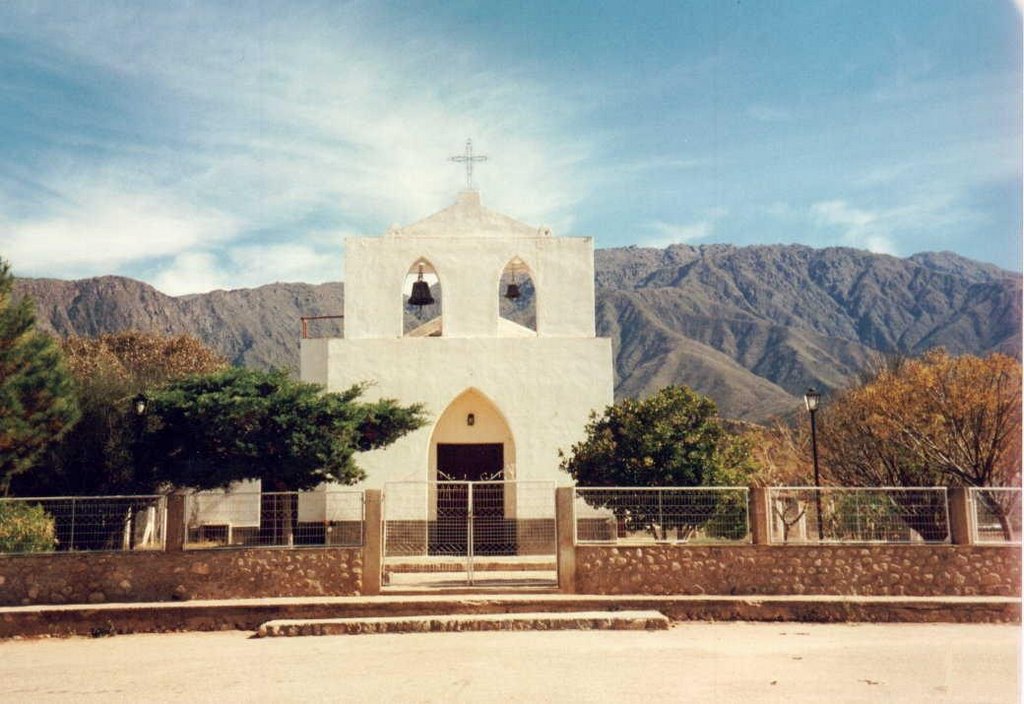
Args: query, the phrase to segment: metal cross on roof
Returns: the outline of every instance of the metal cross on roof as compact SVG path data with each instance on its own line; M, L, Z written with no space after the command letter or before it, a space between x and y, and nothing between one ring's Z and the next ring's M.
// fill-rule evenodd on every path
M481 155L473 155L472 139L467 139L465 146L465 151L464 155L455 156L449 157L449 161L465 164L466 174L466 185L467 189L473 189L473 162L479 162L486 161L488 157Z

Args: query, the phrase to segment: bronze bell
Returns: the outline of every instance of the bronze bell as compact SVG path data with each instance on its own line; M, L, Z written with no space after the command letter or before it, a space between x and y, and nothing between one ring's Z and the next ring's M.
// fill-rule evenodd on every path
M409 305L421 307L425 305L433 304L435 301L431 294L429 284L422 280L422 274L420 274L420 279L413 283L411 294L408 301Z
M514 300L520 297L520 290L518 284L514 283L508 283L507 289L504 295L505 299Z

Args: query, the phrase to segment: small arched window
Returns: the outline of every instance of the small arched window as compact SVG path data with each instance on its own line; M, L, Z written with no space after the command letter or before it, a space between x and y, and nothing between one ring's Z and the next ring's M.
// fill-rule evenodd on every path
M403 323L403 336L442 336L442 292L439 278L433 265L426 259L421 257L412 264L406 274L402 289Z
M498 294L499 298L500 329L498 334L510 336L536 334L537 326L537 299L535 283L529 267L521 258L515 257L507 263L500 277Z

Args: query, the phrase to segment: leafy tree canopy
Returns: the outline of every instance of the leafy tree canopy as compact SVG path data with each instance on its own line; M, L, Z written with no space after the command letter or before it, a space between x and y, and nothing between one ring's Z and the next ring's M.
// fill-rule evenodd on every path
M72 390L71 378L64 364L60 350L53 340L35 329L35 317L32 302L25 298L14 302L12 295L14 279L8 263L0 259L0 494L6 493L13 477L31 468L48 445L60 437L78 417L78 409Z
M195 337L187 334L169 336L138 331L126 331L94 337L73 336L67 339L63 346L69 365L79 387L99 382L109 385L120 385L126 393L136 393L169 380L216 371L225 368L227 364L223 357L205 345Z
M221 356L190 335L167 336L135 330L95 337L70 337L63 344L63 350L74 379L74 394L81 412L81 419L40 461L39 469L19 477L12 485L12 492L22 495L89 495L151 493L155 488L150 477L136 473L134 445L138 438L141 422L134 414L132 401L135 396L163 383L189 375L226 369L227 363Z
M585 439L574 445L568 455L561 453L561 468L566 471L582 486L709 486L745 483L753 467L747 442L724 431L713 401L683 386L669 386L644 400L628 399L607 407L601 415L593 414L587 426Z
M742 439L750 449L751 457L756 470L751 479L752 483L761 486L803 486L812 485L814 480L809 424L807 417L797 417L792 424L778 418L765 425L745 424L741 432Z
M823 454L823 468L836 483L848 485L901 486L959 485L978 486L1019 486L1021 469L1021 362L999 353L982 358L970 355L954 356L938 348L919 358L895 358L882 365L860 385L839 393L822 406L820 437Z
M153 481L200 489L221 487L242 479L263 479L265 489L290 490L309 489L326 480L352 484L365 476L354 460L354 453L383 447L405 434L422 426L425 420L421 405L402 406L392 399L366 403L357 400L365 388L357 386L340 393L324 393L320 386L294 380L281 371L265 372L234 368L215 373L174 381L151 395L140 448L145 454L142 464Z
M1019 486L1021 473L1021 362L998 353L982 358L970 355L954 356L938 348L918 358L897 357L882 361L859 385L836 394L822 409L821 443L823 471L832 482L849 486ZM893 499L901 508L904 521L928 540L946 537L945 505L940 494L910 491L895 494ZM999 521L1008 539L1012 534L1009 516L1019 511L1017 493L982 492L980 498Z

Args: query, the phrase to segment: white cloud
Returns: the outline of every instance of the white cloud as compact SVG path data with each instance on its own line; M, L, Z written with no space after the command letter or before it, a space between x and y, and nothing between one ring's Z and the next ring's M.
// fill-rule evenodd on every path
M469 137L490 160L476 169L485 204L532 224L545 224L564 234L573 226L572 210L600 175L581 167L592 150L587 138L567 131L574 107L558 94L517 76L479 69L488 64L443 36L419 36L397 45L378 29L366 31L375 8L359 3L327 10L327 18L285 11L268 21L271 4L254 14L207 5L172 8L154 5L140 9L44 4L19 18L21 32L69 55L73 61L135 90L144 85L155 112L145 146L109 141L103 163L75 163L77 174L110 170L144 175L129 188L66 178L67 171L51 170L37 176L48 189L76 200L75 189L86 188L94 194L84 206L4 224L4 239L15 243L9 255L18 267L70 275L154 270L156 258L174 257L175 263L153 282L174 292L200 285L278 280L306 271L334 270L337 261L314 262L325 226L382 233L392 223L409 224L450 204L463 182L463 170L447 161ZM248 269L236 260L256 255L240 245L260 232L287 230L292 255ZM193 248L203 242L204 259Z
M202 292L218 289L236 288L229 281L229 275L220 265L217 257L208 252L180 253L169 266L164 268L151 279L152 286L169 295L179 295Z
M329 281L340 281L342 277L342 253L340 245L333 251L318 250L304 245L278 244L266 246L249 246L234 248L229 252L230 262L246 285L256 285L260 282L276 281L291 282L322 283Z
M800 241L815 247L846 246L897 256L928 249L952 248L935 236L936 232L964 231L985 225L984 215L965 204L965 195L956 192L919 185L915 191L908 194L897 192L879 196L860 196L860 203L842 198L819 201L807 206L782 201L773 203L761 209L764 215L783 223L786 231L799 233Z
M706 212L704 218L694 222L681 224L664 222L659 220L653 221L647 224L647 228L652 234L641 240L640 246L647 247L664 248L673 244L684 243L705 238L711 235L714 230L716 222L727 215L728 211L722 208L714 208Z
M879 213L854 208L841 199L816 203L811 206L811 211L815 218L824 224L845 226L852 228L864 228L876 222L881 217Z
M818 226L839 228L845 246L857 247L882 254L899 255L902 249L897 242L911 240L919 233L950 225L964 227L977 222L977 215L957 205L952 196L924 193L897 207L868 209L854 207L845 201L822 201L811 206L810 211L811 220ZM916 251L916 246L911 246L911 251Z
M182 253L153 273L151 279L154 286L165 293L175 296L221 289L254 287L273 282L299 282L315 284L341 280L343 266L340 246L333 251L313 248L305 245L278 244L274 245L249 245L230 248L223 257L208 251Z
M107 273L131 262L177 254L199 246L208 247L233 235L237 224L231 216L179 200L175 195L151 191L136 191L128 184L101 186L94 184L80 190L73 188L69 191L71 200L45 216L21 220L0 219L0 250L21 275L46 274L71 277L96 273Z
M844 243L850 246L864 248L876 253L897 254L897 248L892 238L892 229L899 219L900 212L896 210L881 210L871 211L853 207L843 200L833 200L814 203L810 209L811 216L814 222L823 226L833 226L841 229Z

